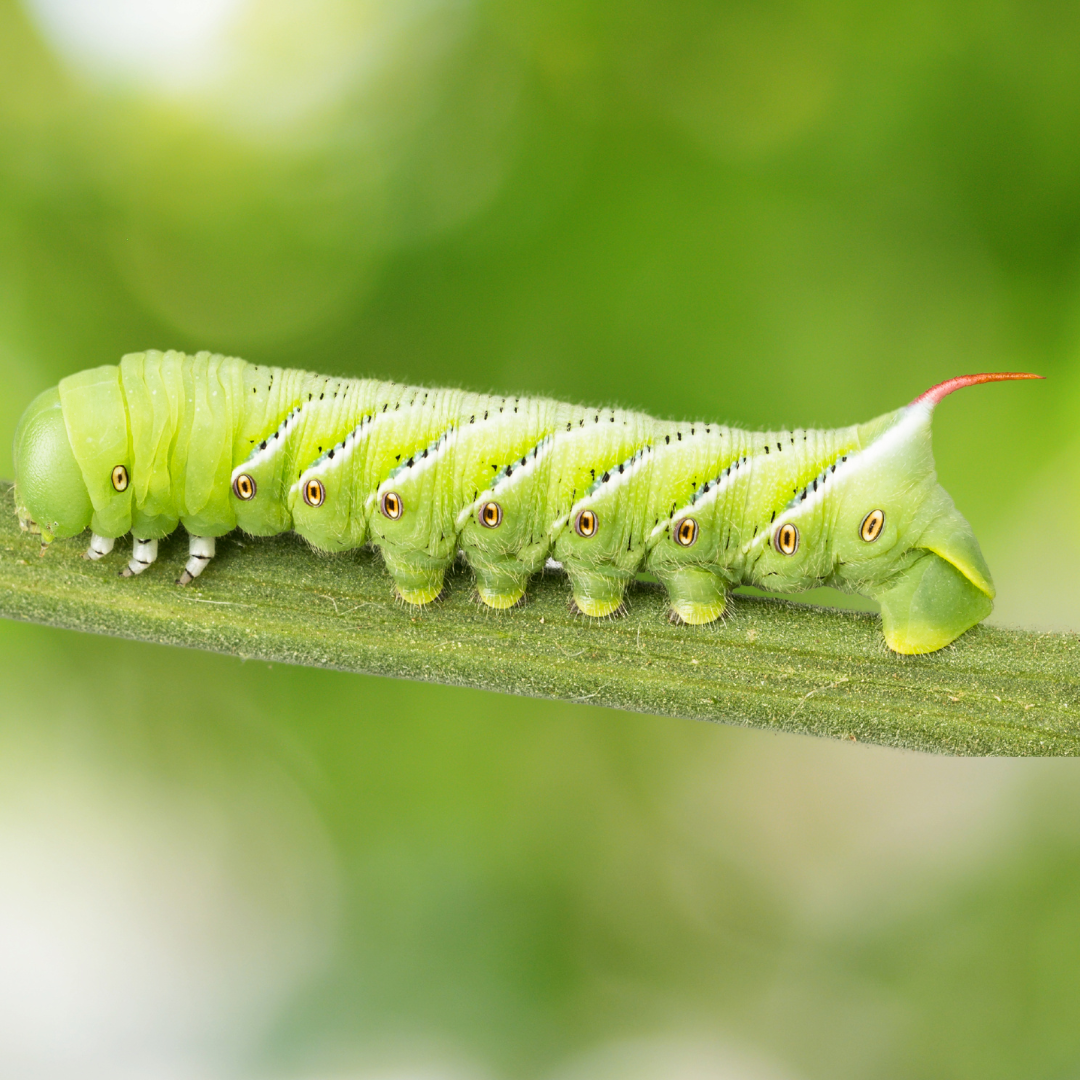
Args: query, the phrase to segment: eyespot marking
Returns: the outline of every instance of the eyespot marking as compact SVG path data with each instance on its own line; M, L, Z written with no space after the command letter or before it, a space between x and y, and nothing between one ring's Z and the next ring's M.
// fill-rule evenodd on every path
M255 480L250 474L240 474L233 482L233 492L237 498L243 501L249 501L255 496L257 489L257 485Z
M880 509L875 509L865 516L861 524L859 532L861 538L864 542L871 543L877 540L883 530L885 519L884 512Z
M580 512L575 520L574 527L579 536L585 538L589 538L595 535L598 529L598 521L597 516L593 510L585 509Z
M776 531L775 540L775 547L782 553L789 556L794 555L799 548L800 538L799 529L793 524L787 521Z
M479 512L479 520L482 525L490 529L496 528L502 523L503 513L501 506L496 501L489 501L484 503Z
M675 538L678 544L684 547L691 547L696 541L699 534L699 527L697 521L693 518L688 517L681 520L675 532Z
M112 471L111 476L112 485L117 492L122 492L126 490L129 484L129 475L126 466L122 465L116 465Z
M380 511L387 518L391 520L396 520L401 518L404 508L401 496L397 492L390 491L383 494L380 504Z

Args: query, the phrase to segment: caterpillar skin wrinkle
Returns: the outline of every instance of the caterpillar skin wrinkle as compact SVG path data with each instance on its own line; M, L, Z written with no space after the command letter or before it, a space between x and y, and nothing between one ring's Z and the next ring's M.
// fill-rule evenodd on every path
M218 355L149 351L70 376L32 401L15 435L16 505L22 526L40 533L45 544L92 529L87 558L102 559L128 531L135 539L125 575L140 574L156 560L158 540L184 524L191 546L181 585L199 575L214 554L215 538L237 528L258 536L294 530L323 552L340 552L371 543L378 547L400 598L418 606L438 599L447 569L461 550L474 571L479 599L491 608L506 609L522 601L530 578L554 557L570 576L574 611L597 618L619 613L627 585L641 569L654 573L668 591L672 621L704 625L722 616L729 588L742 583L784 592L829 584L879 601L885 640L899 654L939 650L989 614L995 589L973 531L937 481L931 447L931 418L937 402L963 385L1039 376L1013 372L965 376L940 384L903 407L867 423L841 429L749 432L713 423L659 421L637 412L589 408L538 398L503 398L255 365Z

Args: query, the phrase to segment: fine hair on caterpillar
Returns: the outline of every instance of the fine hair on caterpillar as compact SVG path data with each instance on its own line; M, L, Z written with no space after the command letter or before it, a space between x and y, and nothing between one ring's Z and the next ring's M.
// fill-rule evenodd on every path
M178 583L189 584L213 560L216 538L238 528L257 537L293 530L320 552L377 546L402 603L422 607L441 599L447 570L461 552L475 576L476 597L489 608L506 611L522 602L530 579L553 558L569 576L572 611L597 620L620 614L628 584L643 570L652 573L667 591L672 622L702 626L723 617L730 588L745 583L784 593L824 584L871 597L881 604L884 641L897 653L926 653L942 648L990 613L995 590L972 529L937 482L931 446L932 410L947 393L976 383L1040 377L1014 372L963 376L937 385L904 406L864 424L839 429L750 432L710 422L663 422L629 410L578 406L540 398L507 398L262 366L218 355L149 351L67 377L27 406L15 435L16 506L22 525L40 532L44 544L91 529L87 558L102 559L129 531L135 539L125 576L144 573L157 558L158 541L183 524L190 535L189 557Z

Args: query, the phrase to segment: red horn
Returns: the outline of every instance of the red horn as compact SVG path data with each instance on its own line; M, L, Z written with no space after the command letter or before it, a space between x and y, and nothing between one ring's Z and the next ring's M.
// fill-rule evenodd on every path
M927 403L932 408L945 397L957 390L965 387L983 383L1009 380L1028 379L1041 379L1045 377L1030 373L1008 372L997 372L966 375L953 378L936 385L914 399L911 404Z

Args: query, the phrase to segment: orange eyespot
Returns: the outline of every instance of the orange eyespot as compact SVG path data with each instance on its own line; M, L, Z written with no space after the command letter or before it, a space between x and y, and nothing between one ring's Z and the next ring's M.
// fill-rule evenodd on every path
M389 519L396 520L402 516L404 508L402 499L398 493L390 491L385 493L382 497L380 504L380 509L382 514Z
M688 547L692 546L697 540L699 531L698 524L694 518L684 518L679 524L675 533L675 539L681 546Z
M799 531L796 526L790 523L784 523L777 531L774 538L776 548L785 555L794 555L798 549L800 541Z
M884 512L880 509L874 509L862 521L859 532L862 540L868 543L874 542L880 535L883 529L885 520Z
M248 501L253 498L256 492L257 488L256 482L253 477L248 474L241 474L234 481L232 486L235 496L242 501Z
M116 491L123 492L129 486L129 476L127 468L123 465L118 465L112 470L111 477L112 485Z
M596 514L591 510L586 509L580 512L576 519L574 527L576 532L583 538L589 538L596 534L598 527L598 520Z
M321 506L324 502L326 497L325 488L322 482L316 478L312 478L307 481L303 489L303 498L305 503L314 508Z
M501 524L503 513L500 505L493 501L488 501L480 508L479 519L481 524L488 528L495 529Z

